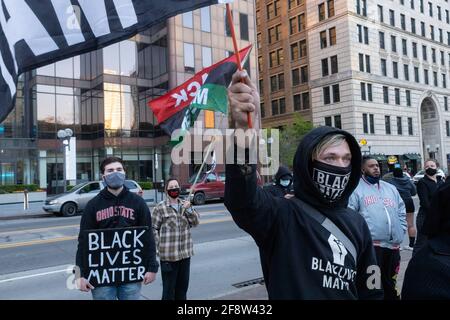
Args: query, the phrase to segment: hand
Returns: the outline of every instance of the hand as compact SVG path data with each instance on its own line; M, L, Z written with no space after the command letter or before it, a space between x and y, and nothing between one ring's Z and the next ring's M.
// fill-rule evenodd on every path
M76 282L77 288L81 291L85 292L89 292L92 289L96 289L84 278L82 277L76 280Z
M144 276L143 284L146 285L147 285L153 282L156 278L156 273L150 272L146 272Z
M184 209L189 209L191 206L192 208L192 206L191 202L187 201L184 201L182 206L183 206Z
M294 197L294 195L292 194L287 194L284 196L286 199L290 199Z
M256 114L259 115L260 103L260 99L258 91L255 85L251 81L246 71L237 71L232 78L232 83L228 90L228 96L230 111L230 128L243 129L248 128L247 119L247 113L250 111L255 129L259 124L254 121Z

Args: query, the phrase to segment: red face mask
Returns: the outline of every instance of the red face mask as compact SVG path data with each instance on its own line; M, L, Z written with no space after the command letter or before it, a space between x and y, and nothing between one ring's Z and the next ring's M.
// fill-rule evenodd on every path
M174 199L179 197L180 193L180 188L172 188L174 189L170 189L167 191L169 196Z

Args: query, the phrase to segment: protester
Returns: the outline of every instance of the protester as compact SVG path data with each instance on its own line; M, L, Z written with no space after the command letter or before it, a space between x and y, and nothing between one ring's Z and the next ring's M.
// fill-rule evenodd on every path
M378 266L380 267L385 300L395 300L399 299L399 295L396 285L396 281L400 265L400 245L404 237L407 226L405 205L397 189L392 185L384 181L380 181L380 174L379 165L376 159L371 156L364 156L362 162L362 169L363 175L357 187L351 196L349 202L349 207L360 213L365 219L370 230L376 254Z
M85 230L100 229L109 229L142 226L147 226L151 229L152 223L149 209L143 198L129 191L124 185L126 175L124 169L122 160L117 157L109 157L104 159L100 166L102 177L107 187L91 200L87 203L81 219L78 240L78 249L76 255L76 264L80 269L81 277L77 280L79 290L88 292L92 289L92 295L94 300L139 300L141 289L141 282L137 282L124 284L105 286L95 288L87 281L86 266L84 265L83 250L84 244L83 233ZM158 264L156 260L156 250L152 231L150 235L144 245L147 249L149 254L149 264L145 273L143 283L146 285L154 281L158 270ZM104 215L96 214L104 209L115 213L112 215ZM120 212L133 212L133 214L122 215Z
M436 161L433 159L427 159L424 164L425 174L423 178L418 182L417 187L417 191L419 198L420 202L420 206L416 220L417 236L413 252L413 256L420 250L426 241L426 235L422 232L422 228L427 212L430 207L432 197L438 188L443 182L440 176L437 175L437 170L438 166Z
M268 268L268 294L270 299L379 299L383 297L382 291L377 284L377 271L372 269L376 262L375 254L367 225L362 217L351 210L347 209L348 198L358 183L360 175L361 158L359 145L353 136L345 131L328 127L322 127L313 130L303 138L297 150L293 165L294 187L295 197L290 199L275 197L266 191L257 187L256 176L256 165L249 163L251 157L247 157L245 164L226 164L225 204L237 225L249 233L267 258ZM228 90L231 127L247 129L247 112L254 112L259 106L259 96L255 86L251 82L246 72L237 72L233 77L232 85ZM251 151L237 138L235 155L242 154L243 148L248 156Z
M180 187L177 179L171 178L166 183L165 188L167 199L159 203L153 210L152 215L153 227L161 264L161 271L163 286L162 300L186 300L189 283L190 269L190 258L194 255L192 238L190 228L199 225L199 215L189 201L180 200Z
M406 270L402 291L402 299L441 299L450 300L450 183L446 183L440 186L433 197L423 225L422 231L428 238L427 242L423 245L422 249L415 254L410 261Z
M403 248L409 250L413 250L416 234L416 229L414 223L414 219L415 207L414 202L412 197L418 193L414 184L408 176L405 176L404 172L401 168L400 164L395 164L393 171L393 176L385 181L395 186L405 204L406 212L406 216L409 240L409 245Z
M274 196L279 197L283 197L287 195L293 194L293 176L290 170L285 166L280 166L275 176L275 180L273 184L264 188L264 189L270 193Z

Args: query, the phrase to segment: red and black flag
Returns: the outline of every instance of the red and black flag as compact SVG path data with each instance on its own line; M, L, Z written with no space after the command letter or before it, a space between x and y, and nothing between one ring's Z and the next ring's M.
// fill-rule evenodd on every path
M238 69L236 55L233 55L199 72L186 82L175 88L164 95L149 102L149 105L158 121L159 125L167 135L171 136L176 129L181 129L180 136L189 129L197 118L201 110L209 110L223 113L227 113L227 89L231 82L232 76ZM242 63L244 64L249 55L252 46L250 45L239 52ZM173 141L178 142L180 137L172 137Z

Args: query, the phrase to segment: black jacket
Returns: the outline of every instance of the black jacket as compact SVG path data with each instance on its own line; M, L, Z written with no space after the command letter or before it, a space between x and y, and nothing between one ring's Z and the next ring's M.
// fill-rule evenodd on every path
M269 276L268 293L270 299L381 299L383 295L382 290L367 288L368 277L372 275L371 266L376 265L376 259L369 230L364 218L352 210L347 208L348 198L359 182L361 167L361 156L358 144L352 136L344 131L328 127L321 127L314 130L304 137L297 150L294 162L294 189L297 197L318 209L337 225L340 230L347 236L356 248L357 255L356 263L349 253L342 258L343 251L338 252L332 246L330 233L316 221L296 206L293 200L274 197L256 185L256 165L226 165L225 204L238 225L252 236L267 259ZM353 168L350 180L341 200L331 204L323 198L314 184L310 174L312 150L325 135L340 133L347 137L353 154L352 163ZM335 263L339 256L341 262Z
M400 178L398 177L392 177L386 180L389 183L395 186L403 200L410 199L418 193L414 184L410 179L410 178L404 176Z
M437 178L437 183L425 175L417 184L417 193L419 197L420 201L420 205L419 214L425 215L430 207L432 198L434 194L438 188L443 182L439 176Z
M266 186L263 188L274 196L279 197L283 197L287 194L293 193L293 183L286 187L284 187L280 184L280 180L284 177L289 177L292 181L292 174L288 168L284 166L280 166L275 176L275 180L274 184L269 186Z
M96 196L88 202L83 213L80 224L80 230L78 240L78 247L76 255L76 265L80 267L81 275L86 278L86 270L84 267L82 252L83 244L83 231L94 229L108 229L141 226L150 226L150 235L147 239L148 242L143 244L149 249L149 264L146 271L156 273L159 266L156 257L156 250L152 228L151 217L149 209L145 201L137 195L131 192L125 187L118 196L113 195L105 188Z

